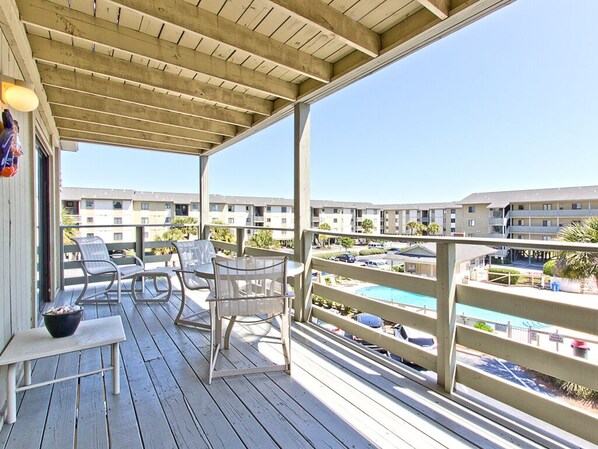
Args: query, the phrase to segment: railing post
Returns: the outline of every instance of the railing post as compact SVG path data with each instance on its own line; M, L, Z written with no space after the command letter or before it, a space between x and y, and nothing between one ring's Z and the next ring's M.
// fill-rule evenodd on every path
M246 233L244 228L238 228L237 227L236 232L237 255L239 257L244 255L245 251Z
M208 156L199 156L199 165L200 177L199 182L200 198L199 205L200 209L199 214L199 225L200 231L199 235L200 239L209 239L210 232L208 226L210 222L209 209L210 208L209 199L208 172L208 163L209 159Z
M309 319L311 312L311 234L305 231L310 227L311 221L310 194L310 105L302 103L296 103L294 107L294 228L295 260L303 263L305 268L303 273L295 278L294 320L303 322Z
M136 255L141 261L145 263L145 243L144 226L136 226L136 234L135 249Z
M456 370L456 303L455 299L456 291L456 272L455 243L437 243L437 337L438 347L437 370L437 383L443 387L446 392L451 393L454 387Z
M60 230L59 235L60 257L59 265L60 275L60 290L64 290L65 286L65 275L64 260L65 256L64 243L64 229L61 225L59 228Z

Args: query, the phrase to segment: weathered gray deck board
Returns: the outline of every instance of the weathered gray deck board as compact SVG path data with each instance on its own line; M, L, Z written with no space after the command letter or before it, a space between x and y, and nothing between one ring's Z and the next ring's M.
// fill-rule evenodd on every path
M169 448L370 448L514 447L535 448L539 445L449 400L434 391L349 349L310 327L303 325L293 325L293 374L271 373L217 379L209 386L206 381L209 352L208 333L172 324L180 303L180 291L168 303L134 304L125 293L122 305L86 305L85 319L121 314L127 339L121 346L121 395L112 395L112 371L27 391L18 395L19 406L16 424L4 426L0 434L0 449L18 449L78 447L122 449ZM223 351L221 367L242 367L272 363L282 357L279 345L269 343L264 334L277 335L276 326L238 327L229 350ZM34 378L48 378L97 367L110 358L110 349L106 348L39 360L34 365ZM72 302L78 295L77 289L70 289L57 298L55 305ZM191 303L190 309L200 310Z

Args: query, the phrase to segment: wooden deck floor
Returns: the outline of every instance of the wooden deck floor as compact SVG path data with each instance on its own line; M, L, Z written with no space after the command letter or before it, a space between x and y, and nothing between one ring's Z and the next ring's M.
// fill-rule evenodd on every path
M112 395L111 373L93 375L19 393L17 423L3 427L0 433L0 448L12 449L113 448L341 448L446 448L469 447L494 448L518 447L531 448L543 447L472 412L428 388L357 353L307 325L293 325L293 376L282 373L258 374L216 380L209 386L206 381L208 346L207 335L196 330L175 326L173 320L180 300L176 294L168 304L134 304L126 294L121 305L86 306L85 319L121 314L128 340L121 347L121 395ZM241 327L221 363L238 366L266 363L282 355L264 334L277 330L259 327L256 335ZM33 380L98 368L103 360L109 361L109 348L39 360L34 367ZM78 291L71 290L63 293L55 303L71 303Z

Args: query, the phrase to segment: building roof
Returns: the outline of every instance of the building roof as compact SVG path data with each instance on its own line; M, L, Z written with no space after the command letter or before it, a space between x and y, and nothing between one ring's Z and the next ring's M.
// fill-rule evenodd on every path
M436 256L436 243L422 243L414 245L395 255L387 255L387 259L396 260L412 261L419 260L428 260ZM496 253L496 249L487 246L475 245L457 245L455 257L457 263L461 263Z
M598 200L598 186L582 186L578 187L570 187L508 191L472 193L457 203L462 205L475 204L487 204L489 208L502 208L511 203L522 202L563 201L588 200Z
M384 210L415 210L413 209L422 210L445 209L457 208L461 208L461 206L455 202L436 202L434 203L420 203L398 204L389 204L377 205L378 208Z
M68 201L78 201L84 199L99 199L122 200L133 200L135 192L134 190L124 189L114 189L92 188L75 188L63 187L61 190L61 199Z

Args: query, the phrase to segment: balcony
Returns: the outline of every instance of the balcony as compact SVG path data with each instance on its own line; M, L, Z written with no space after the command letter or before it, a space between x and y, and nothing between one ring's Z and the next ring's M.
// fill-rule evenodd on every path
M560 229L558 226L520 226L510 226L508 229L509 233L536 234L550 234L554 235L558 233Z
M103 447L131 449L177 447L260 447L376 447L393 448L416 447L454 447L490 444L505 447L515 444L523 448L538 447L525 436L507 430L461 404L451 401L434 384L422 382L419 374L378 357L373 359L355 350L314 325L294 323L292 333L293 371L291 377L284 373L262 374L215 380L211 386L207 384L207 337L205 333L173 325L180 298L177 293L169 304L135 305L126 296L121 308L102 305L86 308L85 319L115 315L121 315L127 339L121 346L121 394L112 395L112 374L95 375L21 392L16 424L3 426L0 437L4 449L28 448ZM265 341L255 344L262 337L242 331L233 336L230 350L224 352L225 363L241 367L250 366L281 355ZM41 360L34 367L33 380L45 379L53 371L70 374L100 366L108 351L94 350ZM57 304L70 302L77 289L67 289L57 300ZM262 330L276 334L276 328ZM465 403L468 395L459 393Z
M430 237L376 236L391 241L427 241L436 243L438 279L382 271L312 257L311 270L434 297L438 305L436 314L426 315L352 293L332 284L311 282L312 293L345 306L378 315L391 322L404 323L436 336L439 346L437 355L373 330L320 306L311 306L312 317L357 336L383 350L399 355L429 370L420 374L346 339L326 333L310 323L294 323L293 336L294 375L251 376L205 386L205 334L178 328L171 323L180 299L178 293L169 305L137 305L125 300L121 311L98 305L87 318L119 313L127 324L128 349L123 349L123 393L118 399L106 394L106 417L101 410L91 426L118 432L117 416L134 426L136 438L146 441L157 430L142 420L155 420L170 430L164 437L179 442L198 431L211 443L218 420L209 425L199 417L207 394L211 405L227 401L218 411L229 416L254 416L236 435L246 445L258 438L250 429L265 429L271 439L284 447L285 435L271 432L277 425L289 430L294 441L310 440L312 431L325 441L338 437L341 446L352 440L357 446L369 444L378 447L429 447L430 440L470 443L477 438L489 438L502 448L507 434L524 447L533 447L524 435L538 431L544 444L552 438L574 441L577 437L562 433L564 429L596 443L592 429L597 420L582 411L506 381L457 360L452 371L443 366L443 359L463 348L596 388L598 384L598 364L554 351L536 342L521 342L458 324L450 332L449 292L438 283L451 271L447 255L459 244L504 246L537 250L585 249L589 246L549 242ZM598 300L581 306L538 290L515 290L478 283L463 284L453 278L456 303L509 314L567 329L569 333L598 335ZM252 337L240 332L227 362L243 365L268 356L275 350L249 341ZM489 410L502 414L531 414L522 420L514 418L515 427L505 430L502 425L487 420ZM213 242L218 248L240 254L256 255L277 253L233 243ZM80 386L72 385L70 395L92 396L83 380ZM57 301L70 302L80 287L66 289ZM55 394L46 394L42 408L53 411ZM171 422L182 419L189 423L185 432ZM356 238L360 235L329 231L330 235ZM448 346L442 344L445 333L456 335ZM93 383L95 390L111 391L96 379ZM482 394L505 404L492 407ZM468 422L459 424L450 416L465 415ZM248 228L236 228L237 237L245 235ZM145 242L148 248L169 242ZM140 247L134 242L121 244L128 248ZM149 409L142 414L137 408L147 404ZM73 400L73 416L79 413ZM402 426L411 429L407 437ZM81 431L71 438L83 438ZM401 427L395 427L400 415ZM302 307L297 297L295 307ZM307 231L313 236L318 229ZM298 427L297 422L310 423Z
M598 216L598 209L587 209L583 209L541 210L511 210L509 213L510 218L557 218L555 217L564 218L583 218L591 216Z
M489 219L489 224L495 226L506 226L507 222L508 219L504 217L495 217L491 216Z

